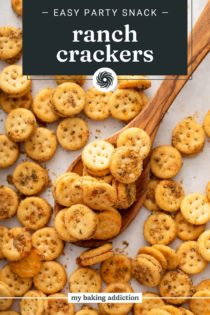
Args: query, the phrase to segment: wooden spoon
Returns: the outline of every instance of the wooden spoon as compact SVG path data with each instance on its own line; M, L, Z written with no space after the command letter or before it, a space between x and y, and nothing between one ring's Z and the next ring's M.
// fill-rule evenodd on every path
M192 74L210 50L210 2L209 0L199 19L193 29L192 34L192 41L190 35L188 42L188 75L184 76L166 76L155 95L143 111L121 130L106 140L115 145L118 135L124 130L131 127L138 127L144 129L150 136L153 142L154 141L159 125L167 111ZM149 164L149 157L144 164L144 170L137 182L137 201L128 209L121 211L122 217L122 227L120 233L124 231L133 220L139 212L143 204L145 198L149 176L150 169ZM83 166L81 159L81 155L79 155L68 168L68 171L75 172L82 175ZM92 239L90 240L77 242L76 245L87 247L96 247L106 242ZM60 206L56 204L55 209L56 212L60 210Z

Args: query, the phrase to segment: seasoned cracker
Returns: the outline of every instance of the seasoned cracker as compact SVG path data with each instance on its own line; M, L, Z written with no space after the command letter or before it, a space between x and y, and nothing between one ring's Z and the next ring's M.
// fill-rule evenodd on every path
M53 260L60 256L62 252L64 247L64 243L63 242L58 236L56 230L52 227L46 227L36 231L32 236L32 243L33 247L37 249L42 256L44 260L48 261Z
M77 314L74 315L98 315L98 312L96 310L88 309L86 309L82 310L84 309L81 310L75 313Z
M4 27L0 27L0 60L6 60L14 57L20 53L22 49L22 30L19 28L14 27L10 26L2 26Z
M174 249L173 249L168 246L163 245L159 244L157 244L152 246L163 254L167 261L167 269L169 270L173 270L177 268L179 263L179 261L176 253Z
M135 182L139 177L141 174L143 170L143 161L138 153L138 151L136 151L128 147L120 147L116 149L115 149L111 156L110 163L110 169L111 173L114 177L114 178L120 182L127 184Z
M210 137L210 112L209 110L205 116L203 127L205 132L208 137Z
M89 266L97 264L102 262L108 259L114 255L112 251L112 244L108 243L106 244L94 249L85 251L81 253L79 257L77 259L77 263L81 266Z
M61 315L74 315L75 313L75 311L74 304L70 303L68 303L68 296L65 294L61 293L57 293L57 294L50 295L48 296L47 307L47 315L52 315L56 314Z
M186 221L181 212L178 212L175 217L175 220L177 228L177 237L184 241L193 241L197 240L201 233L204 232L205 228L205 224L203 225L194 225Z
M198 242L194 241L189 241L184 243L178 248L177 252L179 263L179 269L180 269L184 272L191 275L196 274L198 274L204 271L207 266L207 261L203 258L199 252Z
M31 92L29 92L22 96L23 97L15 98L11 97L5 93L0 93L0 101L1 107L6 113L10 113L13 109L20 108L30 109L32 102L33 101Z
M184 196L184 191L180 183L170 180L163 180L158 183L158 184L155 190L155 198L156 202L160 209L161 209L167 212L174 212L179 210L180 208L181 202Z
M10 265L11 271L18 275L19 277L24 278L31 278L36 275L40 271L42 264L42 257L37 249L34 249L32 248L28 255L22 259L18 261L10 263Z
M2 91L14 97L20 97L29 92L29 91L31 87L31 81L29 77L22 74L22 67L19 65L11 65L4 68L0 75L0 87Z
M83 164L89 169L87 170L92 170L98 172L103 171L105 170L109 172L110 160L110 158L114 150L114 149L113 145L105 141L101 140L97 140L88 144L83 150L82 154L82 158Z
M154 175L161 179L169 179L172 177L176 176L180 170L183 164L181 155L178 150L174 148L171 146L158 146L153 150L151 158L151 170Z
M90 172L86 167L83 167L83 171L82 175L85 176L90 176L95 178L96 180L104 182L108 184L112 184L113 178L113 177L109 172L107 175L99 176L91 174L91 170ZM108 169L107 172L109 171Z
M27 196L35 195L43 191L47 187L49 180L47 170L46 170L39 165L33 162L29 162L27 161L19 164L15 169L13 173L13 178L12 176L13 183L20 193Z
M201 255L206 261L210 262L210 230L207 230L200 235L198 239L198 250Z
M87 173L86 176L96 177L97 180L101 180L102 179L106 176L111 175L112 177L113 180L113 176L110 173L110 172L109 168L99 171L97 169L97 171L92 169L88 169L86 165L85 167L83 164L83 170L84 168ZM84 173L83 175L85 175Z
M32 285L32 278L22 278L17 275L18 274L13 273L11 269L9 264L6 264L0 271L0 281L2 281L8 285L12 291L15 297L22 297L30 288Z
M98 220L97 226L93 238L99 240L108 240L118 235L121 229L122 223L122 218L120 214L116 209L112 208L110 208L110 209L96 213Z
M48 202L44 199L39 197L28 197L23 200L20 203L18 207L17 216L18 219L23 226L32 230L36 230L40 229L46 225L49 221L51 214L51 207Z
M146 196L144 203L144 207L151 211L159 211L160 209L157 204L155 198L155 190L159 182L159 180L153 179L151 179L147 187L147 191Z
M32 314L41 315L45 313L45 302L44 298L46 297L44 293L40 291L36 290L30 290L24 295L25 299L23 298L20 303L20 305L21 315L27 315Z
M156 294L152 293L148 292L150 293L143 293L142 296L142 303L134 304L134 310L133 308L134 315L147 315L149 311L155 308L162 308L160 307L164 306L164 301Z
M148 312L147 315L169 315L171 314L167 311L162 309L156 308L158 309L153 309Z
M179 308L176 307L171 305L165 305L161 307L161 309L166 311L171 315L182 315L182 313L179 309Z
M194 294L192 300L190 300L190 305L189 303L190 309L195 315L201 315L199 314L205 315L209 315L210 313L210 291L204 290L203 291L199 291Z
M13 298L12 300L13 293L9 286L5 283L1 281L0 282L0 298L1 296L0 303L0 311L6 310L10 308L13 303ZM4 298L5 296L5 300Z
M210 203L205 196L199 193L192 193L186 196L183 198L180 209L182 214L186 220L188 222L195 225L202 225L206 223L210 220Z
M145 246L147 247L143 247L138 250L138 254L144 254L149 255L155 258L161 265L163 269L163 270L168 268L168 264L167 260L163 254L158 250L154 247Z
M83 75L58 75L56 76L55 77L56 83L59 84L65 83L68 82L72 82L76 83L80 85L83 85L85 81L85 76Z
M186 302L188 298L192 296L193 294L193 286L192 281L188 275L183 272L179 270L175 271L170 271L164 274L164 275L161 280L159 288L160 294L163 298L164 297L166 302L175 305L180 305Z
M209 202L210 202L210 183L209 181L206 187L206 195Z
M142 159L145 159L148 155L151 149L151 140L148 134L142 129L133 127L134 128L129 128L125 130L118 136L117 143L117 147L123 147L121 146L130 147L133 149L138 151Z
M57 115L61 116L62 117L69 117L77 114L81 112L83 109L85 105L85 92L78 84L70 82L68 83L64 83L60 85L55 89L52 100L53 104L53 108Z
M69 284L70 292L75 293L97 293L101 291L102 285L102 281L101 277L96 270L89 268L79 268L70 275Z
M23 6L23 0L11 0L12 7L14 11L18 16L22 16Z
M1 134L0 135L0 169L5 168L7 168L11 166L15 163L19 156L19 146L5 135Z
M3 240L5 235L8 231L8 228L4 226L0 226L0 259L4 259L5 258L2 252Z
M86 206L79 204L72 206L66 210L64 217L64 221L66 226L69 231L70 234L75 238L79 240L83 240L91 238L95 231L97 226L97 217L95 213L89 208Z
M132 262L132 274L133 276L139 283L148 287L154 287L158 285L160 283L163 271L163 269L161 265L158 260L150 255L146 254L139 254Z
M79 118L66 118L58 125L57 130L56 132L58 141L63 148L67 150L72 151L78 150L85 146L88 141L89 135L89 129L87 124L83 119Z
M161 212L155 212L149 216L146 220L144 224L144 236L147 242L148 242L153 245L158 244L168 245L169 244L174 241L177 235L176 226L176 224L174 220L171 216Z
M56 151L57 147L57 141L54 132L46 128L39 127L30 138L30 139L25 142L24 145L24 149L27 155L27 156L36 161L40 162L45 162L51 159L54 155Z
M193 313L189 310L185 308L181 307L178 309L181 311L181 315L194 315L194 313Z
M144 105L144 102L140 92L137 91L133 89L117 89L112 95L110 99L110 106L111 114L114 118L127 122L134 118L142 109Z
M110 283L121 282L126 283L130 281L131 279L131 259L125 255L121 254L116 254L110 258L106 260L101 264L100 271L101 276L104 282L108 284Z
M102 92L98 90L95 88L91 88L86 91L86 101L84 109L85 114L91 119L94 120L103 120L109 117L110 115L110 100L112 93L113 92Z
M64 218L66 209L63 209L58 212L55 218L54 225L54 226L59 238L67 242L73 242L78 240L71 236L65 224Z
M58 292L62 290L66 284L67 278L66 272L63 266L59 263L55 261L49 261L43 263L41 269L37 275L33 277L34 286L39 290L46 294L53 294Z
M54 91L52 88L46 88L42 90L35 96L32 106L32 109L34 113L39 120L43 122L50 123L56 122L59 118L59 116L54 112L52 102L52 98Z
M19 202L19 198L17 194L14 190L9 187L5 186L0 186L0 220L3 220L8 219L12 217L16 214L18 208Z
M19 315L21 314L15 311L11 311L9 310L7 311L2 311L1 310L0 315Z
M119 80L118 88L121 89L126 89L130 88L144 90L149 88L150 86L151 88L151 80L147 79L145 76L139 75L135 75L131 76L118 76L118 82Z
M189 117L180 122L174 129L172 133L172 142L173 146L183 154L186 155L190 155L195 154L201 151L202 150L205 143L205 134L203 129L201 125L196 122L192 117Z
M205 290L210 291L210 279L206 279L202 281L196 286L196 291L201 291Z
M31 111L27 109L23 108L18 108L13 110L8 114L8 115L5 122L5 126L6 132L9 138L16 142L20 142L28 140L34 133L36 129L36 121L35 117Z
M136 184L134 183L129 184L125 184L118 182L115 179L114 181L113 179L112 184L116 191L116 198L115 207L119 209L128 209L136 200Z

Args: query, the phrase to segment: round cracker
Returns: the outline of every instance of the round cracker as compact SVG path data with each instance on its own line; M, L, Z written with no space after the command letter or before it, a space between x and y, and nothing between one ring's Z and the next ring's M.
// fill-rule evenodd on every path
M165 305L160 308L166 311L171 315L182 315L182 312L179 310L180 309L171 305Z
M163 254L167 261L167 269L169 270L173 270L177 268L179 263L177 255L174 249L173 249L168 246L163 245L159 244L154 245L152 246Z
M58 212L55 218L54 225L54 226L59 238L67 242L74 242L78 240L71 236L65 224L64 218L66 210L67 209L63 209Z
M45 261L50 261L55 259L60 256L62 252L64 247L64 243L61 239L60 240L56 231L53 227L46 227L36 231L32 236L32 243L33 247L37 249L42 256Z
M5 186L0 186L0 220L3 220L8 219L12 217L16 214L18 208L19 202L19 198L17 194L14 190L9 187Z
M198 250L201 255L206 261L210 262L210 230L204 232L199 236L198 241Z
M112 248L112 244L108 243L94 249L89 250L82 252L78 258L77 259L77 263L81 266L89 266L97 264L102 262L108 259L113 256Z
M58 314L61 315L74 315L75 313L75 311L74 304L70 303L68 303L68 297L66 294L60 293L56 293L58 294L53 294L48 296L47 307L47 314L50 315Z
M171 314L167 311L162 309L156 308L158 309L153 309L148 312L147 315L169 315Z
M0 282L0 298L1 296L0 303L0 311L6 310L10 308L13 303L13 298L12 300L13 293L10 288L7 284L1 281Z
M89 130L88 125L83 119L77 118L66 118L58 125L57 130L56 132L58 141L63 148L70 151L78 150L85 146L88 141L89 135Z
M181 307L179 309L182 313L180 314L185 315L194 315L194 313L193 313L189 310L185 308Z
M1 134L3 135L0 134L0 169L3 168L7 168L13 165L17 160L19 156L19 146L5 135Z
M23 0L11 0L12 7L14 11L18 16L22 16L23 10Z
M134 304L134 310L133 308L134 315L147 315L147 313L151 310L155 308L162 308L160 307L164 306L164 301L156 294L152 293L148 292L150 293L143 293L142 296L142 303Z
M4 226L0 226L0 259L4 259L5 258L2 252L3 240L5 235L8 231L8 228Z
M39 197L28 197L26 198L20 202L17 213L17 217L21 224L27 228L34 230L36 230L40 229L46 225L49 221L51 214L51 207L48 202L44 199Z
M209 202L210 202L210 183L209 181L206 187L206 195Z
M181 212L178 212L175 217L175 220L177 228L177 237L184 241L193 241L197 240L201 233L203 233L205 229L205 225L194 225L186 221L184 217Z
M151 256L155 258L161 265L163 269L167 269L168 265L167 261L164 255L158 250L154 247L150 247L146 246L147 247L143 247L139 249L138 254L146 254Z
M205 315L209 315L210 313L210 302L209 304L210 296L210 291L204 290L203 291L199 291L197 292L193 295L193 299L190 302L190 310L197 315L199 314Z
M45 300L44 298L46 297L44 293L40 291L36 290L30 290L25 294L23 299L21 300L20 305L21 315L25 315L32 314L40 315L44 314L45 308Z
M37 128L32 137L24 143L24 149L27 155L27 156L36 161L41 162L45 162L51 159L54 155L56 151L57 147L57 142L55 134L50 130L49 129L40 127L41 128Z
M127 184L116 182L118 181L114 180L113 179L112 184L115 189L116 193L116 198L115 207L119 209L128 209L136 200L136 194L137 190L136 187L136 183Z
M146 220L144 224L144 236L147 242L148 242L153 245L158 244L168 245L169 244L175 240L177 233L176 228L176 224L174 220L171 216L161 212L155 212L149 216Z
M1 107L6 113L10 113L13 109L20 108L30 109L32 102L33 101L31 92L29 92L27 93L21 97L17 98L10 97L8 94L2 93L0 95L0 101Z
M186 220L188 222L195 225L202 225L206 223L210 220L210 203L205 196L199 193L193 193L184 197L184 199L182 200L180 209L182 214Z
M89 268L79 268L70 275L69 284L70 292L75 293L97 293L101 291L102 286L102 282L101 277L96 270Z
M86 91L86 101L84 109L85 114L91 119L94 120L103 120L109 117L110 115L110 100L112 93L113 92L102 92L98 90L95 88L91 88Z
M76 83L80 85L83 85L85 81L85 76L83 75L56 75L55 78L57 84L60 84L68 82L72 82Z
M208 111L206 115L205 115L203 127L205 132L208 137L210 137L210 111Z
M151 88L151 80L147 79L145 76L139 75L135 75L131 76L118 76L118 83L119 81L118 88L121 89L126 89L131 88L143 90L148 89L150 86Z
M196 286L196 291L204 291L202 290L206 291L204 290L210 291L210 279L206 279L202 281Z
M22 49L22 30L19 28L14 27L10 26L3 26L1 27L0 28L0 60L6 60L14 57L20 53Z
M204 131L201 125L196 122L192 117L189 117L180 122L174 129L172 133L172 142L173 146L183 154L186 155L190 155L195 154L201 151L202 150L205 143L205 136Z
M157 204L155 198L155 190L159 182L159 180L153 179L151 179L147 187L147 191L144 203L144 207L151 211L159 211L160 209Z

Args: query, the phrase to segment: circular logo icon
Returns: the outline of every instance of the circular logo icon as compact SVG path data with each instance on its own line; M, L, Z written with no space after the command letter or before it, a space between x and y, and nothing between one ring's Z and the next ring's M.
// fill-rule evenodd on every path
M113 91L116 88L117 84L117 76L115 72L112 69L108 68L100 68L94 73L93 78L93 83L94 87L100 91L105 92Z

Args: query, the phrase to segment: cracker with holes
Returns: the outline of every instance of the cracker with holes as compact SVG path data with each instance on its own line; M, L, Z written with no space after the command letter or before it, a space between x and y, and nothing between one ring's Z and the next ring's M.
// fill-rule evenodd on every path
M155 190L159 182L159 180L155 179L151 179L147 187L147 191L146 196L144 203L144 207L151 211L159 211L160 209L157 204L155 198Z
M39 197L28 197L23 200L19 204L17 213L17 217L20 223L27 228L32 230L36 230L40 229L46 225L49 221L51 214L51 207L48 202L44 199Z
M142 109L144 105L144 103L140 93L137 91L133 89L117 89L112 95L110 99L110 108L112 117L113 117L119 120L127 122L134 118Z
M0 96L0 101L1 107L6 113L10 113L13 109L20 108L30 109L33 99L32 101L32 96L31 92L29 92L27 93L21 97L17 98L10 97L10 96L4 93L1 93Z
M14 11L18 16L22 16L23 6L23 0L11 0L12 7Z
M70 234L75 238L79 240L83 240L88 239L92 237L96 229L97 225L97 216L91 209L86 206L79 204L72 206L66 210L66 212L64 216L64 221L66 226L69 231Z
M34 286L39 290L46 294L53 294L58 292L62 290L64 287L66 283L67 277L66 272L63 266L59 263L55 261L48 261L43 263L41 269L37 275L33 277Z
M13 58L19 54L21 52L22 48L22 30L18 28L10 26L2 26L4 27L0 27L0 60L6 60L12 58Z
M12 217L16 214L19 203L19 199L17 194L14 190L9 187L5 186L0 186L0 220L3 220L8 219Z
M1 134L0 135L0 169L3 168L7 168L11 166L15 163L19 156L19 149L18 144L17 144L10 139L9 138L8 136Z
M32 314L41 315L45 313L46 307L45 309L46 303L45 299L46 295L44 293L38 290L30 290L25 294L23 299L21 300L20 305L21 314L24 315Z
M41 163L41 162L45 162L50 160L54 155L56 151L57 147L57 141L54 132L46 128L39 127L30 138L29 140L25 141L24 145L24 149L28 157L32 159Z
M115 207L119 209L127 209L135 202L136 198L136 185L135 183L125 184L118 182L115 180L111 181L113 182L112 184L115 189L116 193L116 198Z
M174 212L179 210L180 208L181 202L184 197L184 191L180 183L170 180L163 180L161 181L160 181L155 190L155 199L158 206L163 210L167 212Z
M203 232L198 239L198 250L201 255L206 261L210 262L210 230L206 230L208 231Z
M122 218L119 212L113 208L110 208L110 209L96 213L98 221L95 233L94 234L93 238L99 240L106 240L111 239L117 235L118 235L121 229L122 223Z
M173 146L183 154L186 155L190 155L195 154L201 151L202 150L205 143L205 134L202 126L196 122L193 118L189 117L180 122L174 129L172 133L172 142Z
M182 200L181 207L181 212L182 214L186 220L188 222L195 225L202 225L206 223L210 220L210 204L205 196L199 193L193 193L188 195Z
M95 172L107 171L107 169L109 173L110 159L112 154L114 150L114 149L113 145L105 141L101 140L97 140L90 143L83 149L82 156L82 160L84 165L86 166L88 170L92 170ZM107 174L103 174L102 176L103 176Z
M53 227L46 227L36 231L32 236L32 243L33 247L37 249L42 256L45 261L48 261L53 260L60 256L62 252L64 247L64 243L61 239L60 240L56 231Z
M167 260L163 254L158 250L154 247L145 246L145 247L140 248L137 255L142 254L150 255L151 256L155 258L161 265L164 271L165 270L168 268L168 264Z
M68 207L74 204L81 203L82 203L82 182L80 181L80 177L77 173L68 172L58 177L54 185L54 197L57 202L61 205L67 207Z
M194 225L186 221L181 212L178 212L175 217L175 220L177 228L177 237L184 241L193 241L197 240L201 233L203 233L205 229L205 224L203 225Z
M135 75L131 76L118 76L118 82L119 80L118 88L121 89L126 89L130 88L144 90L149 88L150 86L151 88L151 80L150 80L145 77L141 75Z
M134 128L129 128L124 131L118 136L117 143L117 147L122 147L122 146L134 148L132 149L139 151L139 153L142 159L145 159L148 155L150 151L151 147L151 140L148 134L142 129L133 127Z
M174 220L171 216L161 212L155 212L149 216L146 220L144 224L144 236L147 242L148 242L153 245L158 244L168 245L169 244L174 241L177 235L176 226L176 224Z
M121 254L116 254L110 258L106 260L101 264L100 271L101 276L104 282L108 284L110 283L121 282L126 283L130 281L131 279L131 259L125 255Z
M154 245L152 246L159 251L159 252L163 254L167 261L167 269L169 270L173 270L177 268L179 263L179 261L176 253L175 250L168 246L159 244Z
M151 310L155 308L162 308L160 307L164 306L164 301L158 295L154 293L147 292L142 294L142 303L140 303L134 304L134 310L133 308L134 315L147 315L147 313Z
M197 314L208 315L210 314L210 302L209 304L210 296L210 291L206 290L196 292L193 296L193 298L190 302L190 309L193 313L197 315Z
M196 291L201 291L206 290L210 291L210 279L206 279L202 281L196 286Z
M22 259L18 261L10 263L10 267L12 271L20 277L23 278L31 278L36 275L40 271L42 264L42 257L38 250L32 248L32 249L28 255Z
M58 141L62 147L66 150L73 151L78 150L85 146L88 141L89 137L89 130L88 125L83 119L77 118L66 118L58 125L57 130L56 132Z
M0 298L1 296L0 303L0 311L3 311L9 309L13 303L13 298L12 300L13 293L9 286L5 283L1 281L0 282Z
M58 314L61 315L74 315L75 313L75 311L74 304L70 303L68 303L68 297L66 294L60 293L55 293L57 294L49 295L48 297L47 304L46 309L47 307L47 314L50 315Z
M106 183L102 182L95 182L88 181L84 182L82 187L83 189L83 203L92 209L97 210L105 210L109 208L114 206L116 203L116 193L114 187Z
M76 270L70 275L69 284L70 292L75 293L97 293L101 291L102 285L102 281L101 277L96 270L89 268L80 268Z
M203 126L205 132L208 137L210 137L210 112L209 110L205 116Z
M46 170L36 163L27 161L19 164L15 169L13 173L13 183L20 193L27 196L35 195L42 192L47 186L49 181L47 170Z
M0 75L0 86L3 92L4 92L15 97L20 97L27 93L30 90L31 86L31 80L26 76L22 74L22 67L19 65L11 65L4 68Z
M62 117L68 117L73 116L80 113L83 109L85 105L85 92L78 84L70 82L68 83L64 83L60 85L55 89L52 100L53 104L53 108L57 115L61 116Z
M206 195L209 202L210 202L210 183L209 181L206 187Z
M55 77L56 83L59 85L60 84L72 82L82 86L84 84L85 80L85 76L83 75L58 75L56 76Z
M46 88L42 90L38 92L38 93L35 97L32 105L32 109L35 115L38 119L39 120L46 123L51 123L56 122L59 118L59 116L54 112L52 102L52 98L54 91L52 88Z
M130 312L133 306L133 304L131 303L106 303L102 305L105 312L105 314L115 315L122 314L126 314ZM128 294L133 292L133 290L131 286L129 284L125 283L115 282L117 283L112 283L107 285L105 289L102 291L105 293L126 293Z
M110 169L111 173L116 180L122 183L127 184L135 182L139 177L141 174L143 170L143 161L138 153L138 151L131 149L133 148L125 147L120 147L116 149L115 149L111 156L110 163Z
M15 297L21 297L29 290L32 285L32 278L22 278L13 272L12 271L9 264L6 264L0 271L0 281L2 281L8 285L13 293Z
M148 287L154 287L158 285L160 283L163 271L163 269L161 265L157 259L150 255L146 254L140 254L133 260L132 265L132 274L133 276L139 283Z
M8 228L4 226L0 226L0 259L4 259L5 258L2 252L3 240L5 235L8 231Z
M64 217L66 209L63 209L58 212L55 218L54 225L54 226L59 238L67 242L74 242L78 240L71 236L65 224Z
M94 120L103 120L109 117L110 115L110 100L112 93L113 92L102 92L98 90L95 88L90 88L86 93L86 101L84 109L85 114L91 119Z
M169 179L172 177L176 176L180 170L183 164L181 155L177 149L172 147L173 146L158 146L153 150L151 158L151 170L154 175L161 179Z
M165 298L165 302L175 305L180 305L186 302L188 298L192 296L194 290L193 286L192 281L189 276L185 273L179 270L175 271L169 271L165 273L161 280L159 287L160 295Z
M89 250L82 252L78 258L77 257L77 262L79 265L84 267L94 265L102 262L108 259L114 255L113 251L112 250L112 244L108 243L94 249Z
M35 117L31 111L27 109L22 108L19 108L12 110L8 115L5 122L5 126L6 132L8 136L12 140L16 142L20 142L28 140L34 133L36 129L36 121Z
M2 252L4 256L5 257L10 261L17 261L27 256L31 250L32 246L32 241L31 236L27 229L25 228L20 227L16 227L8 230L5 234L3 240Z
M204 271L207 266L207 262L202 256L199 252L198 242L194 241L189 241L184 243L178 248L177 253L179 261L179 269L180 269L186 273L191 275L200 273Z

